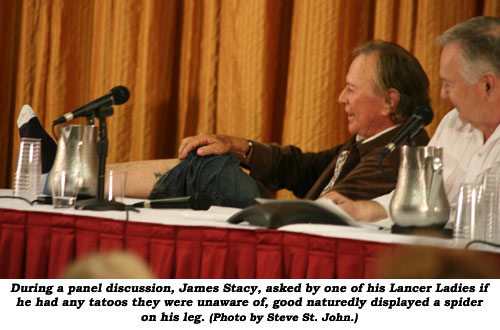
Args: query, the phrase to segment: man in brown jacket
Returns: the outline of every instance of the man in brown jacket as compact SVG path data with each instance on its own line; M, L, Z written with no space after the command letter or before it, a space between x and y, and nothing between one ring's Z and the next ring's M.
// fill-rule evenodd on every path
M380 41L370 41L353 50L354 58L346 78L346 85L338 99L340 104L344 105L348 120L348 130L354 136L346 142L331 149L316 153L304 153L296 146L280 146L276 144L265 144L241 138L218 135L203 134L183 139L179 149L179 158L184 159L191 150L196 149L199 156L214 154L232 153L241 159L241 165L250 169L250 176L254 178L270 191L286 188L292 191L299 198L315 199L330 191L336 191L353 199L370 199L387 193L394 189L399 163L399 155L397 151L386 157L382 163L385 174L379 169L378 158L380 153L398 132L401 124L410 118L417 105L429 105L429 81L417 59L403 48L393 43ZM427 133L423 130L413 138L414 145L426 145L429 139Z

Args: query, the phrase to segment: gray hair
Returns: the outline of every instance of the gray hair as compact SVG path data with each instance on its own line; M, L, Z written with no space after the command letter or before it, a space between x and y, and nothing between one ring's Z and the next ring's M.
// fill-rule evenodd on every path
M461 49L463 54L464 66L460 69L465 80L469 83L475 83L481 74L491 71L496 75L500 77L500 18L480 16L475 17L451 27L438 38L438 44L442 47L452 43L457 43Z

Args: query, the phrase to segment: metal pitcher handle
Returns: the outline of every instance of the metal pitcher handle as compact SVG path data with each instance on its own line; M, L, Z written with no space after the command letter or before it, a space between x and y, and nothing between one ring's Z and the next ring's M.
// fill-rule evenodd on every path
M435 206L440 190L443 180L443 163L441 157L429 157L430 162L428 164L430 165L431 175L429 185L430 187L427 202L429 209L432 210Z

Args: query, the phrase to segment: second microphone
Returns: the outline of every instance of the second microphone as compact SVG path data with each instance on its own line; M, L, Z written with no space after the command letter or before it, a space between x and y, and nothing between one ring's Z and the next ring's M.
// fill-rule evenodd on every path
M150 208L186 208L196 210L207 210L211 207L212 201L209 195L200 192L191 196L181 197L176 197L160 199L147 200L143 202L139 202L132 205L135 207Z

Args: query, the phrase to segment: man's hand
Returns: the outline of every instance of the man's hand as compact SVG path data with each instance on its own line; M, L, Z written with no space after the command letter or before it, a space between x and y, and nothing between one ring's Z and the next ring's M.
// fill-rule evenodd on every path
M200 156L204 156L214 154L234 153L240 160L246 152L248 147L248 141L242 138L232 137L222 135L204 134L198 134L200 135L184 138L181 142L178 153L181 160L185 158L191 150L197 149L197 154Z
M378 203L374 201L368 200L358 201L354 201L346 197L339 193L334 191L330 191L320 198L326 198L331 200L341 208L347 213L352 216L355 220L363 222L372 222L380 220L385 218L388 216L384 208Z

